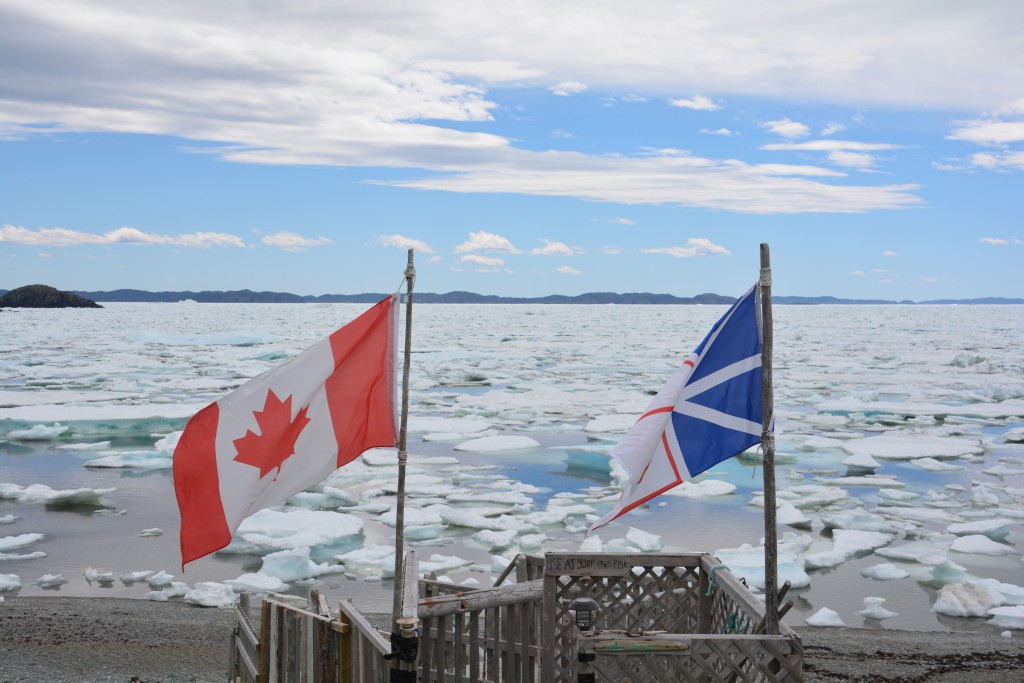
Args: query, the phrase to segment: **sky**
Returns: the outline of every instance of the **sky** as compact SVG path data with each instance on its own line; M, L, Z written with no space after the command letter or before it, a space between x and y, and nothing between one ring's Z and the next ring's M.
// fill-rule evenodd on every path
M72 290L270 290L304 294L386 292L400 287L408 248L416 249L417 291L533 296L601 291L739 295L757 279L759 243L770 244L774 294L906 300L1024 295L1024 4L1016 0L787 0L769 3L746 0L520 0L516 2L295 0L286 3L110 0L0 0L0 289L39 283Z

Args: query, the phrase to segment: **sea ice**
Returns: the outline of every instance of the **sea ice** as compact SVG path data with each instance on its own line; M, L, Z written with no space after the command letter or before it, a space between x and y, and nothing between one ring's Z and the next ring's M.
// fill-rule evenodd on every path
M157 537L163 535L163 531L158 528L143 529L139 534L140 537Z
M40 551L35 551L30 553L4 553L0 552L0 561L16 561L36 559L47 557L47 553Z
M1016 554L1014 548L994 541L984 535L978 534L973 535L959 536L952 542L951 550L962 553L994 556L1009 555Z
M455 446L455 450L482 453L489 453L530 449L540 447L540 443L530 437L522 436L506 435L508 436L493 436L474 439Z
M0 538L0 551L6 551L21 548L37 542L43 539L44 535L40 533L28 533L15 536L11 536Z
M701 481L688 480L677 486L665 492L665 495L670 495L698 499L708 498L732 494L736 490L737 486L724 480L707 478Z
M1000 606L1004 600L1003 595L997 590L989 585L970 582L955 582L944 585L939 591L936 602L931 609L936 613L956 617L981 617L986 616L987 611Z
M813 543L809 535L797 535L787 531L779 541L777 547L777 573L779 585L789 580L793 588L802 588L810 585L810 578L805 570L803 561L800 556ZM763 545L755 547L748 544L744 544L736 548L716 549L713 554L724 563L737 578L745 578L750 586L763 591L765 584L765 550Z
M51 426L47 426L43 424L38 424L28 429L19 429L10 431L6 436L13 441L46 441L53 440L68 431L69 427L63 426L58 422Z
M495 531L485 529L475 533L470 537L475 541L486 547L493 552L503 550L512 546L515 542L517 534L515 530Z
M1024 427L1011 429L1004 433L1003 438L1006 443L1024 443Z
M908 572L901 569L890 563L881 563L876 565L862 569L860 573L865 577L877 580L895 580L905 578L909 576Z
M468 434L485 431L491 428L492 424L486 420L475 417L439 417L410 415L408 427L409 431L417 433L434 432L455 432L463 434Z
M329 571L328 564L317 564L310 560L310 547L295 547L267 554L262 559L262 565L258 573L268 576L276 577L282 581L288 582L316 577Z
M947 532L955 535L962 536L977 534L982 534L995 541L1004 541L1007 537L1009 533L1009 526L1015 523L1013 520L1005 518L996 518L967 522L950 524L947 528Z
M184 601L204 607L231 607L237 602L238 598L231 586L225 583L209 582L199 582L184 595Z
M821 519L824 524L825 528L867 531L870 531L895 534L899 529L879 515L860 509L847 510L831 513L822 514Z
M249 592L256 594L265 594L271 592L279 592L286 589L289 585L276 576L271 576L261 573L246 573L235 579L225 581L236 593Z
M780 503L787 502L802 510L822 508L850 498L848 493L843 488L810 484L806 484L778 490L777 499ZM764 499L762 490L751 494L751 500L749 504L756 507L764 507Z
M46 574L39 578L35 583L41 588L47 589L54 588L58 588L62 585L69 582L60 575Z
M823 627L845 627L846 625L837 613L829 608L823 607L813 615L805 619L805 623L810 626Z
M263 554L285 549L354 543L363 535L363 521L352 515L336 512L287 508L283 511L275 509L260 510L243 521L236 532L231 544L221 552Z
M664 546L661 536L646 532L631 526L625 537L642 552L658 552L662 550Z
M610 415L603 415L597 416L589 421L584 428L585 432L608 433L624 433L630 429L637 420L637 415L633 414L614 414Z
M982 454L984 449L979 440L961 438L934 436L922 433L906 434L895 434L889 433L843 442L841 448L851 455L870 455L877 459L898 460L911 460L922 457L943 458L956 458L968 455Z
M882 466L870 454L864 453L851 455L840 462L853 472L873 471Z
M14 574L0 574L0 592L13 591L21 588L20 578Z
M898 614L887 609L882 606L886 598L874 597L863 597L864 609L857 613L867 619L882 620L896 616Z
M91 488L84 488L61 490L55 490L43 484L35 484L25 487L8 483L0 483L0 500L6 499L24 503L42 504L55 507L79 505L86 505L99 506L103 504L101 499L103 495L116 491L116 488L95 489Z
M99 441L101 442L83 443L60 444L55 447L59 450L72 451L88 451L103 450L109 448L111 443L110 441Z
M867 475L863 476L849 476L829 478L816 478L816 481L828 486L864 487L869 488L905 488L906 484L900 481L893 475Z
M835 529L833 533L833 546L830 550L804 555L805 566L809 568L825 568L837 566L859 554L868 552L890 543L896 536L878 532Z
M955 465L944 462L931 457L925 457L923 458L917 458L911 461L912 465L926 471L937 472L944 472L961 471L965 469L963 466Z
M1018 606L1010 606L996 607L988 610L987 614L993 616L986 623L996 627L1014 629L1024 629L1024 606L1016 605Z
M370 545L342 554L334 556L349 570L362 575L392 576L394 572L395 554L395 546L377 545Z
M173 576L169 574L166 571L162 570L161 571L149 577L147 581L151 589L157 589L164 588L171 585L173 582Z
M18 517L13 514L9 514L0 516L0 524L10 524L14 522Z
M518 541L520 549L526 552L537 552L541 550L544 544L548 539L547 533L537 533L535 534L525 534L519 537Z
M131 585L138 582L146 581L155 573L151 570L139 570L121 576L120 579L123 584L127 585Z
M790 502L780 502L777 507L776 517L777 523L801 529L811 529L812 525L812 520L805 515Z

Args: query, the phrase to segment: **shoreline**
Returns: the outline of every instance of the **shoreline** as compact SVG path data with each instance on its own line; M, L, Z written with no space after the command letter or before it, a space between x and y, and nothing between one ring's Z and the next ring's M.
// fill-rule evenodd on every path
M226 677L233 610L201 607L178 601L162 603L130 598L8 597L0 607L0 683L23 683L45 681L49 683L223 681ZM1024 635L1016 631L1010 640L992 633L877 630L846 628L815 628L802 626L796 629L803 642L805 655L804 680L810 682L869 681L959 683L1002 683L1024 670ZM373 621L387 620L387 615L366 615Z

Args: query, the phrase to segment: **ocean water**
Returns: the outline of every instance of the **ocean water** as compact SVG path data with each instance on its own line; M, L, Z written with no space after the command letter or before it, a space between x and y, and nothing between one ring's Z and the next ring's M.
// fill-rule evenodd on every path
M796 603L786 622L797 624L824 606L837 611L849 626L922 630L987 630L986 619L938 615L931 609L945 583L985 579L1024 585L1024 446L1016 440L1024 421L1024 308L1013 306L776 306L774 363L779 495L795 500L811 528L779 528L804 537L794 560L806 570L810 585L790 592ZM167 571L186 583L229 580L260 568L262 551L218 553L181 570L169 449L159 440L180 429L195 411L307 346L366 309L361 304L251 305L109 304L102 310L9 310L0 312L0 523L0 571L20 577L20 595L147 597L146 582L102 587L84 580L88 567L121 576L138 570ZM519 550L578 549L591 520L612 505L617 490L606 452L725 309L713 306L416 305L411 369L410 510L427 521L416 551L454 580L474 579L487 586L506 559ZM666 496L598 531L609 549L629 549L631 527L659 536L665 550L713 552L758 543L763 534L761 469L753 453L721 464L697 480L724 480L736 487L730 494L705 498ZM332 482L358 500L331 513L362 520L363 533L310 548L315 562L332 562L342 552L393 544L393 529L382 521L394 503L387 452L343 469ZM389 611L392 583L379 566L351 562L343 573L326 573L289 589L302 595L313 584L334 600L351 599L365 611ZM896 528L882 547L845 556L828 568L810 568L806 558L837 549L823 521L850 510L872 513ZM994 555L951 550L950 524L1004 519ZM463 512L500 515L519 530L509 547L496 549L472 528L451 523ZM16 492L35 483L55 489L114 489L85 504L30 503ZM473 453L457 447L485 435L531 437L536 447ZM880 622L857 616L866 596L882 597L897 616ZM910 575L890 582L864 578L860 570L889 561ZM894 560L883 552L930 543L939 555ZM848 472L842 461L855 454L875 456L878 466L870 472ZM46 574L60 574L69 582L49 590L34 583ZM529 518L570 504L582 506L569 515ZM85 466L98 458L121 467ZM831 502L811 498L832 491ZM156 527L162 536L139 536Z

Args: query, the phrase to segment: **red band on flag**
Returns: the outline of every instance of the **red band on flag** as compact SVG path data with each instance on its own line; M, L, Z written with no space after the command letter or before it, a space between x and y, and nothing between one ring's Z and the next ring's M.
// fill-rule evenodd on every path
M393 383L393 342L390 328L392 299L387 298L331 335L330 340L335 370L327 380L325 386L331 419L338 446L337 467L345 465L370 448L395 446L396 436L392 396Z
M219 418L219 406L215 402L196 414L189 422L176 447L173 462L173 476L176 495L181 516L181 531L180 535L182 566L226 546L232 538L224 514L220 493L215 443Z

